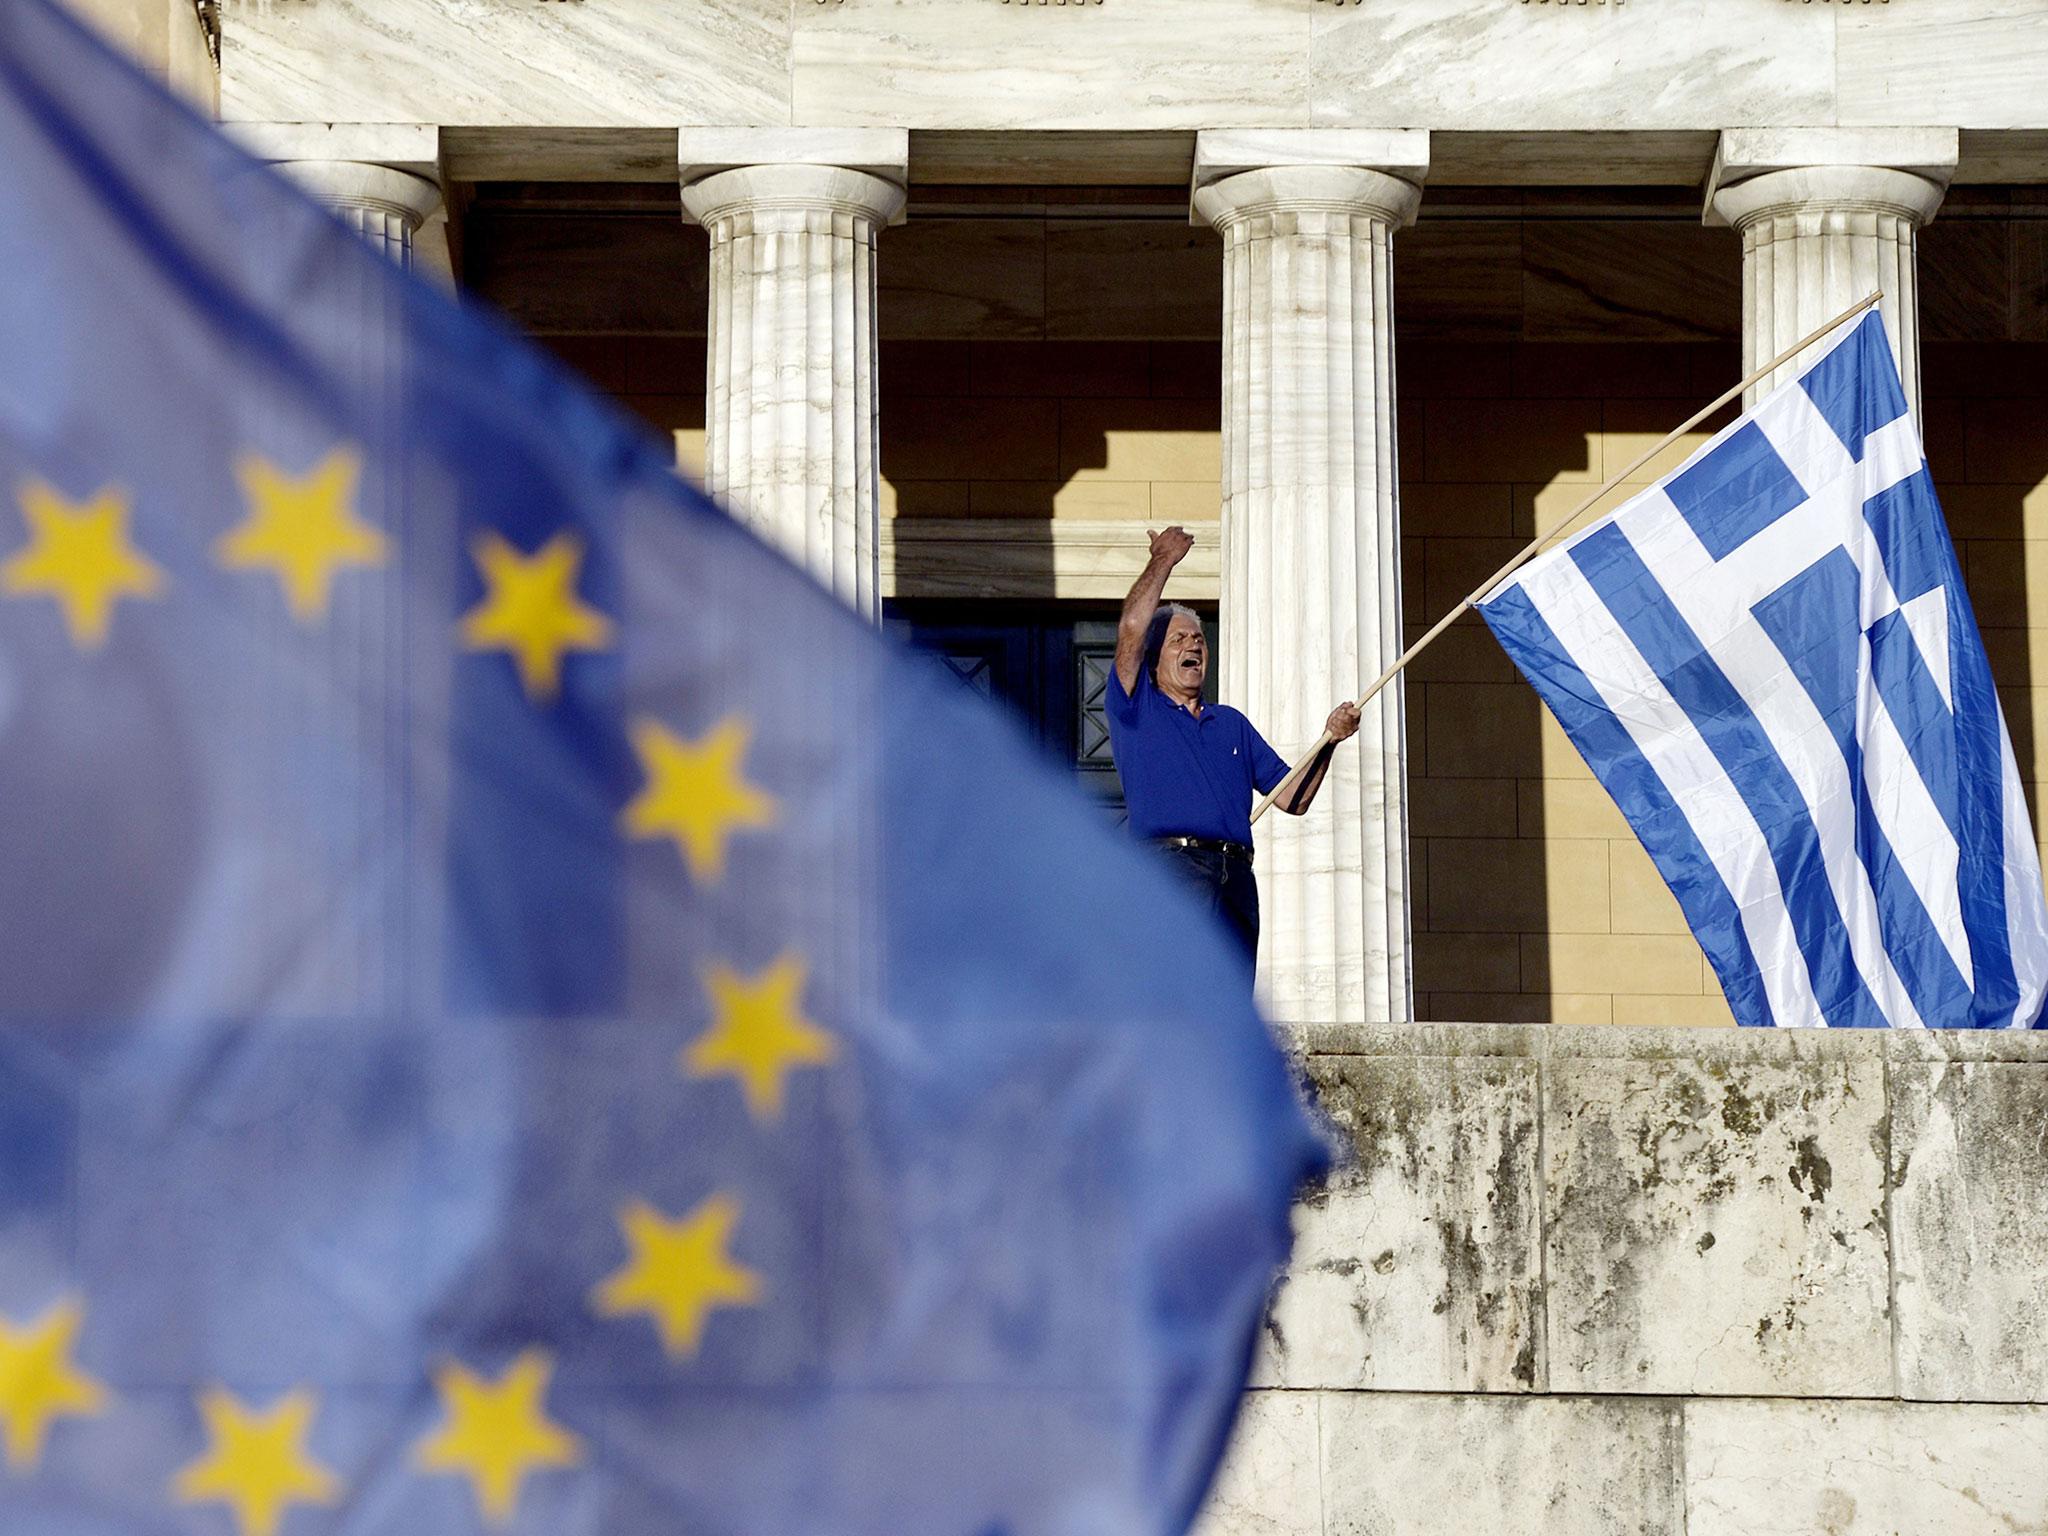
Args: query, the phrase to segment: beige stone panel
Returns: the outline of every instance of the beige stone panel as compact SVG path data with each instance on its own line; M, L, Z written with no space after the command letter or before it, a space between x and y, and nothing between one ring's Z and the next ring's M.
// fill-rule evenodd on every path
M1221 481L1221 435L1214 403L1173 400L1068 400L1060 402L1059 445L1061 474L1073 479L1192 481Z
M1533 690L1522 684L1432 683L1424 687L1420 708L1411 707L1411 714L1427 716L1428 728L1426 771L1431 778L1541 777L1550 755L1545 738L1547 714Z
M950 518L971 516L972 483L964 480L892 480L885 477L880 481L878 502L881 518L904 517Z
M1603 460L1610 474L1619 472L1657 444L1698 408L1681 403L1659 400L1608 400L1603 403ZM1736 413L1732 403L1654 454L1647 462L1628 473L1623 484L1645 487L1677 469L1689 457L1707 444L1717 431L1735 418Z
M973 515L1016 517L1065 517L1103 520L1123 518L1134 522L1133 551L1144 549L1142 527L1153 515L1149 481L1038 481L978 480L972 483L969 505Z
M893 478L966 480L987 477L1053 481L1060 478L1060 403L1037 399L1007 400L963 399L939 408L887 413L880 432L883 475Z
M659 431L668 432L703 429L705 425L705 397L701 394L677 395L646 394L626 396L622 402L642 420Z
M706 434L703 426L688 429L677 429L673 434L678 471L694 484L702 485L705 467Z
M1563 837L1624 839L1632 837L1628 822L1603 786L1589 775L1582 779L1524 779L1518 784L1519 835L1525 838Z
M1737 1023L1722 993L1714 993L1632 996L1614 998L1614 1023L1632 1026L1734 1028Z
M1424 778L1410 781L1409 830L1412 838L1513 838L1516 834L1516 783L1512 780L1465 779L1443 780Z
M1400 297L1397 317L1402 357L1441 342L1470 338L1486 341L1520 333L1522 318L1522 225L1519 219L1434 221L1425 217L1417 226L1403 233L1395 248L1395 287Z
M2044 420L2044 405L2037 399L1972 399L1965 405L1965 459L1968 479L1975 483L1992 482L2036 487L2048 480L2048 420Z
M1511 532L1513 515L1513 488L1505 482L1447 483L1412 481L1403 483L1400 492L1404 538L1447 536L1502 536Z
M1622 997L1699 993L1702 985L1702 957L1691 936L1540 933L1522 935L1522 986L1525 991L1606 992Z
M1429 538L1424 540L1424 588L1417 608L1417 593L1408 593L1411 619L1432 624L1472 595L1522 549L1525 541L1506 538ZM1481 629L1485 623L1475 614L1466 614L1457 623Z
M978 395L1143 398L1150 395L1148 348L1143 341L1083 342L994 341L970 343L972 392Z
M1981 484L1960 481L1937 485L1937 492L1952 539L2048 540L2048 480L2033 485ZM2044 434L2048 434L2048 406L2042 408Z
M1674 423L1688 413L1682 403L1698 393L1693 381L1700 353L1709 349L1699 344L1647 342L1527 342L1511 348L1510 373L1513 393L1522 397L1549 398L1567 396L1634 400L1663 399L1681 402L1672 419ZM1731 386L1739 375L1731 373L1726 382Z
M1434 481L1598 482L1601 477L1601 402L1577 399L1521 400L1444 399L1428 401L1424 429L1428 478Z
M1433 839L1429 880L1429 907L1431 930L1600 935L1609 931L1608 843L1601 840L1450 838Z
M1221 492L1219 483L1214 479L1197 481L1151 481L1152 516L1163 526L1192 521L1210 522L1219 519L1221 510Z
M913 218L887 235L886 254L877 264L879 329L885 338L992 340L1002 338L1041 339L1045 328L1045 243L1043 223L1034 220Z
M1525 541L1560 528L1587 499L1596 486L1579 481L1567 480L1544 484L1520 484L1513 487L1513 535ZM1605 491L1592 502L1575 526L1582 529L1617 509L1643 488L1638 485L1621 484Z
M1513 682L1519 674L1484 624L1456 624L1441 633L1411 661L1404 674L1410 687L1430 681L1499 683ZM1426 628L1413 622L1407 624L1403 643L1412 644L1421 638Z
M1614 1022L1614 999L1607 994L1471 993L1442 992L1431 994L1430 1020L1448 1022L1553 1023L1571 1025L1607 1025Z
M1046 225L1044 274L1047 335L1053 338L1221 339L1222 243L1210 229L1164 220L1059 221Z
M1938 492L1965 480L1967 468L1966 441L1966 401L1954 398L1923 399L1921 410L1921 431L1924 454Z
M1447 397L1498 397L1507 392L1503 386L1508 379L1517 344L1501 341L1463 341L1430 336L1405 344L1399 353L1399 385L1403 399L1422 400ZM1403 289L1401 307L1404 315L1412 301L1410 295ZM1397 275L1403 270L1397 256Z
M1958 542L1957 550L1976 617L1981 625L2000 627L2031 627L2035 619L2031 610L2035 590L2031 567L2040 561L2036 543L2013 539L1971 539Z
M1524 228L1524 335L1531 340L1577 342L1636 340L1671 342L1704 341L1735 333L1741 314L1741 265L1739 244L1697 223L1573 219L1529 222Z
M1453 934L1419 931L1413 935L1415 976L1418 990L1442 993L1471 992L1513 993L1520 990L1520 939L1513 934Z
M1678 902L1640 842L1631 836L1609 842L1611 931L1618 934L1682 934L1690 931Z

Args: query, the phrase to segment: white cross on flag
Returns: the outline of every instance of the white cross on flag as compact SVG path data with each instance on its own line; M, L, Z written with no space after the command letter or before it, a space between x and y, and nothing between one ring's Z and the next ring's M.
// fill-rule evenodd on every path
M2048 971L2048 919L2032 828L1990 670L1879 315L1874 311L1821 344L1822 355L1650 489L1514 573L1479 609L1622 810L1677 898L1740 1023L1765 1026L2026 1027L2038 1023Z

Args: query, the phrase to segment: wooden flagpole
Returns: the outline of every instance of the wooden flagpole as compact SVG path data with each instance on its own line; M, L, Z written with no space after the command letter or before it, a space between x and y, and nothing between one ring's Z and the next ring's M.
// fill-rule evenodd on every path
M1882 293L1873 292L1801 339L1751 373L1671 431L1602 484L1549 532L1538 537L1504 564L1409 647L1375 679L1355 703L1361 710L1427 646L1515 571L1560 538L1606 494L1701 421L1841 325L1880 302ZM1254 823L1294 785L1332 739L1326 728L1275 789L1258 802L1250 818Z

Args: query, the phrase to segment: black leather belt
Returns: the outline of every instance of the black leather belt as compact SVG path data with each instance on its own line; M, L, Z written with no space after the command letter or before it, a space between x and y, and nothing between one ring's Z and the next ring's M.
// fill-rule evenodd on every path
M1215 853L1227 858L1239 859L1248 865L1254 861L1254 851L1251 847L1231 841L1185 836L1172 836L1154 839L1157 846Z

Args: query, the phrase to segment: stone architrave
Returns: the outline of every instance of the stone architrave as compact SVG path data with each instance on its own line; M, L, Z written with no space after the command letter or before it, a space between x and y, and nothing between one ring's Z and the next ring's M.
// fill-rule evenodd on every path
M719 169L682 187L683 206L710 238L705 488L869 620L880 614L875 238L903 212L905 178L873 174L872 134L848 136L846 164L818 162L835 147L814 133L784 148L805 158ZM703 169L698 146L686 141L680 157L687 171ZM711 154L744 152L720 140Z
M1224 238L1223 447L1220 690L1286 756L1314 741L1334 704L1357 695L1403 647L1396 460L1391 237L1414 218L1420 195L1418 165L1409 180L1357 163L1272 163L1202 181L1205 158L1199 145L1193 212ZM1371 704L1357 739L1339 749L1312 811L1300 818L1273 811L1256 828L1264 928L1258 965L1270 1012L1281 1021L1403 1021L1412 1016L1403 689L1397 679ZM1283 134L1260 134L1257 148L1276 159L1287 151ZM1306 152L1343 148L1307 134ZM1207 165L1231 169L1219 153Z
M1917 231L1935 216L1957 161L1955 129L1725 131L1708 184L1705 221L1735 228L1743 242L1743 368L1748 373L1874 289L1883 295L1880 305L1909 402L1917 415L1919 400L1919 335L1916 251ZM1749 389L1746 407L1788 377L1797 360Z

